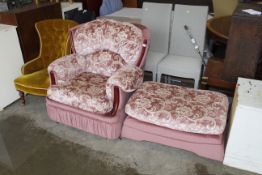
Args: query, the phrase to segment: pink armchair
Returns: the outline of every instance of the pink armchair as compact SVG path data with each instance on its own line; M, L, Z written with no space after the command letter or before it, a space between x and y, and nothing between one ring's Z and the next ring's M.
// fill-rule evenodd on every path
M125 116L124 107L131 93L137 89L143 83L143 70L141 69L144 65L149 43L149 33L147 28L141 25L122 22L106 19L100 19L77 26L71 30L73 47L74 53L56 60L49 65L48 70L51 80L51 85L48 89L46 103L48 115L53 120L89 132L93 134L112 139L120 136L122 126Z

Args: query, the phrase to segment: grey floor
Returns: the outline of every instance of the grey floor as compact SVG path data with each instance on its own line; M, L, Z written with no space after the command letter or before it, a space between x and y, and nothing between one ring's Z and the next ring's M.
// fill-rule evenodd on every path
M147 142L137 142L126 139L118 140L109 140L83 132L73 128L60 124L55 123L48 118L46 111L44 98L28 95L26 98L26 106L21 106L19 102L16 102L0 112L0 175L75 175L92 175L90 174L105 175L140 175L145 174L149 175L153 174L160 175L254 175L252 173L225 166L220 162L215 161L202 158L190 152L161 145Z

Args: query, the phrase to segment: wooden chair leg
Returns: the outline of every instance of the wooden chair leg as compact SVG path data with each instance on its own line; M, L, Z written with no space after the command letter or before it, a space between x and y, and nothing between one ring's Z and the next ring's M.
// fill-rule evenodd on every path
M23 105L25 105L25 97L24 92L20 91L19 92L21 103Z

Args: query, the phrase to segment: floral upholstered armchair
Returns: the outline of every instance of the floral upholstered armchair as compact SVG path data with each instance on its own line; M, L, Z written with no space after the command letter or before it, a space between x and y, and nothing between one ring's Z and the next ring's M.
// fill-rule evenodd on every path
M74 53L56 60L49 65L48 70L51 80L51 85L48 90L47 101L47 110L51 119L86 131L98 135L109 138L119 138L122 125L125 115L124 110L124 106L131 92L135 91L143 83L143 72L142 68L145 62L145 57L148 51L149 37L148 29L142 25L138 25L106 19L99 19L76 27L71 30L72 36L73 49Z

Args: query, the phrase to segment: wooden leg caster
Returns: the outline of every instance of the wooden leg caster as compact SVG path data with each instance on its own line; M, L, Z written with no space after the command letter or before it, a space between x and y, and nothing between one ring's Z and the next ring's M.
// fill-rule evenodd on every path
M24 92L20 91L19 92L21 103L23 105L25 105L25 97Z

